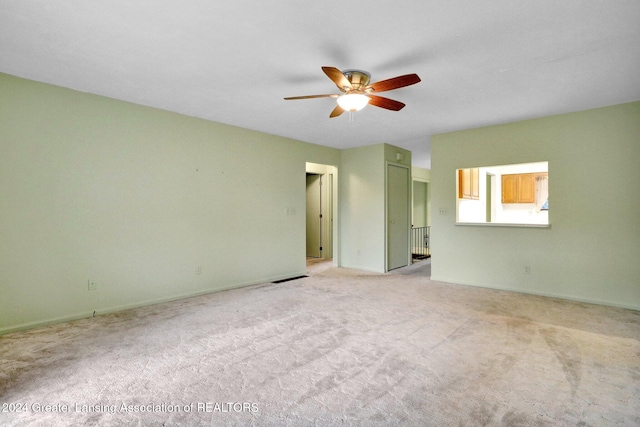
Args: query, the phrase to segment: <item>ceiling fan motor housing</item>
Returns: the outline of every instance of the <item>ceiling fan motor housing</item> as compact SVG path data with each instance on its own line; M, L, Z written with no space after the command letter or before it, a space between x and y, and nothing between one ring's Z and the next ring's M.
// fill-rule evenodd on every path
M361 70L346 70L342 72L344 75L351 84L352 88L351 91L364 92L365 87L369 85L371 77L369 73Z

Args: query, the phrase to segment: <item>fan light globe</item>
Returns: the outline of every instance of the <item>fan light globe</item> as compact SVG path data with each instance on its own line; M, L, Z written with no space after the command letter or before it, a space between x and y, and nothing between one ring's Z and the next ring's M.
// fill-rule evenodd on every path
M361 94L344 94L337 98L337 102L340 107L346 111L355 112L353 111L358 111L365 107L369 103L370 98L365 95Z

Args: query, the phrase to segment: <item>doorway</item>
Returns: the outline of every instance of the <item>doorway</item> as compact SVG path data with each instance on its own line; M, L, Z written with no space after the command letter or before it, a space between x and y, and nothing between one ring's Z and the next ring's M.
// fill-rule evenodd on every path
M428 190L429 183L427 182L413 179L412 215L412 226L416 228L421 227L426 227L430 225L429 210L429 188Z
M323 245L322 232L322 175L307 173L306 178L306 257L317 258L322 258Z
M410 245L412 262L420 261L430 257L431 253L430 248L430 197L429 182L425 180L413 178L412 185L412 209L411 232L411 241Z
M488 224L492 222L492 176L487 173L485 178L486 192L485 190L486 197L485 204L486 216L485 220Z
M306 169L306 258L330 259L334 257L334 187L337 171L335 167L326 165L307 163Z

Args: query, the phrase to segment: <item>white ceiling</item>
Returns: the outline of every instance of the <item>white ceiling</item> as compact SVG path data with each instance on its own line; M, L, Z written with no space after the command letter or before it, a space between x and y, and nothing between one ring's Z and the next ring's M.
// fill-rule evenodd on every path
M640 100L640 0L410 0L349 2L332 0L227 0L0 0L0 72L322 145L345 148L385 142L412 150L414 165L430 168L430 135L439 133ZM400 113L369 106L356 114L352 123L347 114L329 120L335 101L329 98L284 102L283 97L338 92L336 86L322 73L321 66L367 70L375 81L415 72L422 78L422 83L381 94L408 104Z

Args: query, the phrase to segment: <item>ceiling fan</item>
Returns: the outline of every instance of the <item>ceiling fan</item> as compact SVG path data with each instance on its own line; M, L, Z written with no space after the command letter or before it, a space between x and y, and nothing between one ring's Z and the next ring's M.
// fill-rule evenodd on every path
M421 81L417 74L409 74L396 77L370 84L370 73L359 70L346 70L343 72L334 67L321 67L325 74L335 83L342 94L330 94L314 95L291 97L283 98L286 100L293 100L319 98L335 98L338 104L331 113L329 117L332 118L339 116L346 111L353 112L360 110L369 104L382 108L395 111L401 110L405 105L404 103L372 94L396 89L415 84Z

